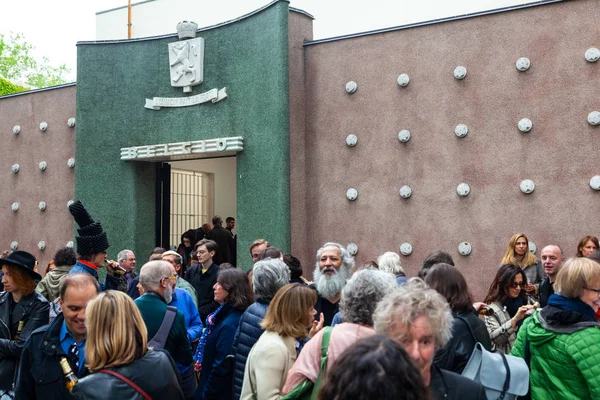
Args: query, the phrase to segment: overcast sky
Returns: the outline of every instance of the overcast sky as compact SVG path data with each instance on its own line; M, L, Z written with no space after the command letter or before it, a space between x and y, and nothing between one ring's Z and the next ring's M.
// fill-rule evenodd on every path
M38 0L20 1L2 0L0 15L0 33L23 32L28 42L36 46L36 54L48 57L53 65L66 64L73 71L71 79L75 81L76 55L76 42L95 39L95 16L96 12L127 5L127 0ZM317 39L382 28L474 12L533 2L533 0L326 0L291 0L291 6L305 10L314 16L314 38ZM269 0L197 0L206 3L206 13L202 16L201 27L236 18L269 3Z

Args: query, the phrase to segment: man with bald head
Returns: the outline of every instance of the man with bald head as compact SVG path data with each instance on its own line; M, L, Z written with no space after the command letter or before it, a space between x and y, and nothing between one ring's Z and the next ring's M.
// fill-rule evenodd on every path
M556 245L547 245L541 250L540 257L541 261L547 276L539 285L539 295L541 308L547 305L549 297L554 293L553 284L557 275L565 260L565 258L560 247Z
M176 363L182 378L182 389L186 398L192 398L195 390L195 378L193 368L192 349L189 341L183 313L178 310L174 309L175 314L174 319L171 319L170 326L166 339L160 337L161 325L168 320L168 314L173 312L173 308L168 311L167 306L173 299L173 287L172 283L176 277L172 265L165 261L157 261L147 262L140 270L139 281L145 293L135 301L147 328L149 342L153 340L162 341L163 348L168 351Z

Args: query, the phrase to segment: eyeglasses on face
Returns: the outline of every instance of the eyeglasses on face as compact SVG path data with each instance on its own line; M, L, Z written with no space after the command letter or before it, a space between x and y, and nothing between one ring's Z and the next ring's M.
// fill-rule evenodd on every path
M524 288L525 288L526 284L525 282L514 282L509 286L514 289L515 289L519 287Z
M596 292L597 293L599 298L600 298L600 289L596 289L585 287L585 289Z

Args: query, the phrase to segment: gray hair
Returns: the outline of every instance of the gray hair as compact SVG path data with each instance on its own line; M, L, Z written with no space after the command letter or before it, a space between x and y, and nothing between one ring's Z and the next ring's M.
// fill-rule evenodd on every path
M173 255L174 257L175 264L181 265L183 263L183 259L181 255L175 251L171 250L164 252L161 256L163 257L167 255Z
M373 326L373 314L378 303L388 294L398 287L394 276L388 272L372 269L365 269L357 272L349 279L346 285L343 289L340 304L340 309L343 322L346 322L370 326Z
M452 337L452 329L453 319L449 305L442 295L430 288L419 278L411 278L406 284L398 288L388 295L378 304L373 317L376 332L391 338L396 341L400 339L395 331L399 327L409 330L416 318L424 316L429 319L436 338L436 349L442 349Z
M279 259L270 258L266 258L255 263L253 269L252 283L254 295L256 299L272 299L280 288L289 283L290 277L290 272L289 268L284 262Z
M125 261L127 258L129 254L133 254L133 251L128 249L124 249L118 253L117 260L118 262Z
M351 271L354 267L355 263L354 259L347 249L342 246L341 244L333 242L327 242L317 251L316 260L316 265L319 269L319 263L322 253L326 247L336 247L340 249L340 253L342 260L342 266L347 272Z
M146 291L152 291L157 289L160 287L160 283L163 278L171 276L171 266L168 262L159 260L150 261L143 265L140 271L139 281L145 292Z
M404 270L401 266L400 257L397 253L393 252L386 252L378 257L378 261L377 263L380 270L391 273L395 275L404 274Z

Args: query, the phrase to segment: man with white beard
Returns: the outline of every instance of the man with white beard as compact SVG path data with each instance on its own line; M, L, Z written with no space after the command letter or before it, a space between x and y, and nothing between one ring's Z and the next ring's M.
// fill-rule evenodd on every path
M341 297L341 292L350 276L350 272L354 266L354 259L346 249L339 243L327 242L317 251L315 272L313 273L314 283L313 287L317 290L318 298L315 307L318 315L324 314L324 325L330 326L334 316L339 310L339 301Z
M167 261L150 261L141 268L139 278L144 294L135 300L136 305L140 311L143 320L147 328L149 342L153 339L161 345L153 345L154 348L167 350L175 361L184 382L192 381L193 385L186 385L182 389L186 398L193 398L195 389L192 352L185 323L185 319L182 312L171 307L175 312L174 319L170 319L170 325L166 323L166 328L170 328L167 335L163 335L161 327L163 322L167 320L171 312L166 305L172 301L173 290L172 282L176 277L171 271L172 266Z

